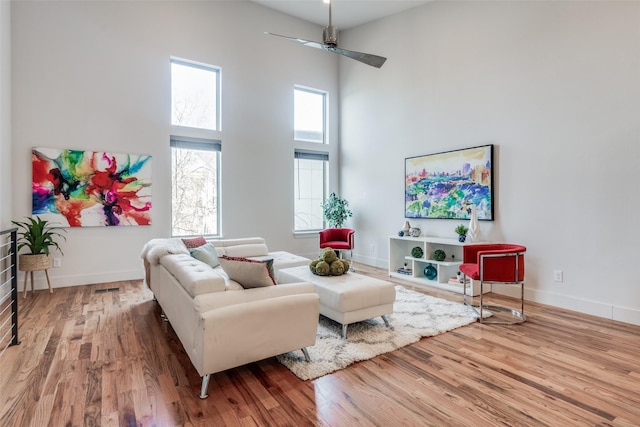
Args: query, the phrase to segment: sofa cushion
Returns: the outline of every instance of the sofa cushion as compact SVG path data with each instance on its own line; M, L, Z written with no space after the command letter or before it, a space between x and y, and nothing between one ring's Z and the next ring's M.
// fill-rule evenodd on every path
M254 243L256 244L244 244L229 246L224 247L224 255L231 257L245 257L264 256L268 255L268 248L266 244Z
M164 256L160 259L160 263L180 284L191 297L210 292L219 292L225 290L225 274L219 269L213 269L208 265L186 254L174 254Z
M233 280L240 284L244 289L251 288L271 286L276 284L267 262L238 257L221 256L219 260L222 268L232 281Z
M182 241L188 249L190 249L205 245L207 243L203 236L198 236L200 237L190 238L185 238L181 239Z
M212 244L208 243L207 244L200 246L189 251L192 257L206 263L207 264L214 268L220 265L216 249Z
M246 238L224 239L217 240L213 240L212 243L217 247L224 247L241 245L252 244L266 244L266 239L259 237L250 237Z
M298 266L307 265L312 261L310 259L284 251L272 251L274 252L269 252L267 256L251 257L253 259L262 260L266 258L273 258L273 269L275 272L274 277L278 280L277 274L280 269L294 267Z
M249 289L243 289L221 293L200 295L194 299L194 307L197 313L202 313L214 309L232 305L241 304L253 301L258 301L290 295L295 295L307 293L315 293L315 289L313 285L309 283L298 283L300 282L274 286Z

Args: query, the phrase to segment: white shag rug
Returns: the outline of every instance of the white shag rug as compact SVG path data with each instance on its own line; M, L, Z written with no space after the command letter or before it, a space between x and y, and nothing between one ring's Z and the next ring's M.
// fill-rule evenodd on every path
M341 338L342 325L323 316L320 316L316 345L307 348L312 362L306 362L301 351L290 352L277 356L278 361L303 380L314 379L344 368L358 361L366 360L418 341L423 337L434 336L475 322L479 316L472 308L463 304L425 295L396 285L396 297L393 314L387 316L391 327L387 328L380 317L348 325L347 340Z

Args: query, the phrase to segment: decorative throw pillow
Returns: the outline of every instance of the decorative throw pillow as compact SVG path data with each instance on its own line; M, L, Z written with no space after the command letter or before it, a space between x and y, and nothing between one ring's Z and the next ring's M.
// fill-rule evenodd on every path
M267 258L269 259L262 259L261 261L267 264L267 267L272 278L276 277L275 276L275 274L273 266L274 260L271 258ZM275 284L275 279L274 282Z
M200 237L190 238L183 238L182 241L188 249L191 249L205 245L207 243L203 236L198 236Z
M189 251L192 257L206 263L214 268L220 265L220 261L219 261L215 247L212 244L208 243L193 249Z
M273 265L274 264L274 260L273 258L263 257L252 257L249 259L256 261L260 261L266 263L268 267L270 273L273 278L276 278L275 273Z
M231 257L223 256L219 258L221 266L230 279L234 280L246 289L251 288L271 286L276 284L267 262L238 257Z

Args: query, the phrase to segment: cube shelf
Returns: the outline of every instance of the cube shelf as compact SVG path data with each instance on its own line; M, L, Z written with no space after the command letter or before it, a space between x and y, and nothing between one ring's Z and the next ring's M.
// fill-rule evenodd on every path
M457 280L458 266L462 264L462 247L468 244L454 239L424 236L420 237L408 237L390 236L389 241L389 276L404 279L420 285L433 287L463 294L463 285ZM444 250L446 257L444 261L438 261L432 259L433 252L438 249ZM467 286L471 287L473 296L479 295L479 285L476 281L470 280ZM432 279L426 277L425 270L430 264L436 269L436 276ZM423 250L423 256L418 258L411 256L412 249L417 246Z

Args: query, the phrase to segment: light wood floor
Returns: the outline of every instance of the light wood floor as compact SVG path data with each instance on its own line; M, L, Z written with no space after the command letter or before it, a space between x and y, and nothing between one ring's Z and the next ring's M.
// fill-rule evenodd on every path
M304 426L635 426L640 425L640 327L607 320L531 303L525 307L529 320L522 325L504 326L473 324L420 342L312 381L301 381L272 358L213 375L207 400L197 398L201 382L170 326L160 319L158 306L143 282L122 282L55 289L52 295L43 290L20 300L20 345L8 348L0 360L0 426ZM386 271L358 265L356 270L386 279ZM460 301L460 295L443 292L429 292L433 295ZM119 287L119 291L96 293L99 289Z

